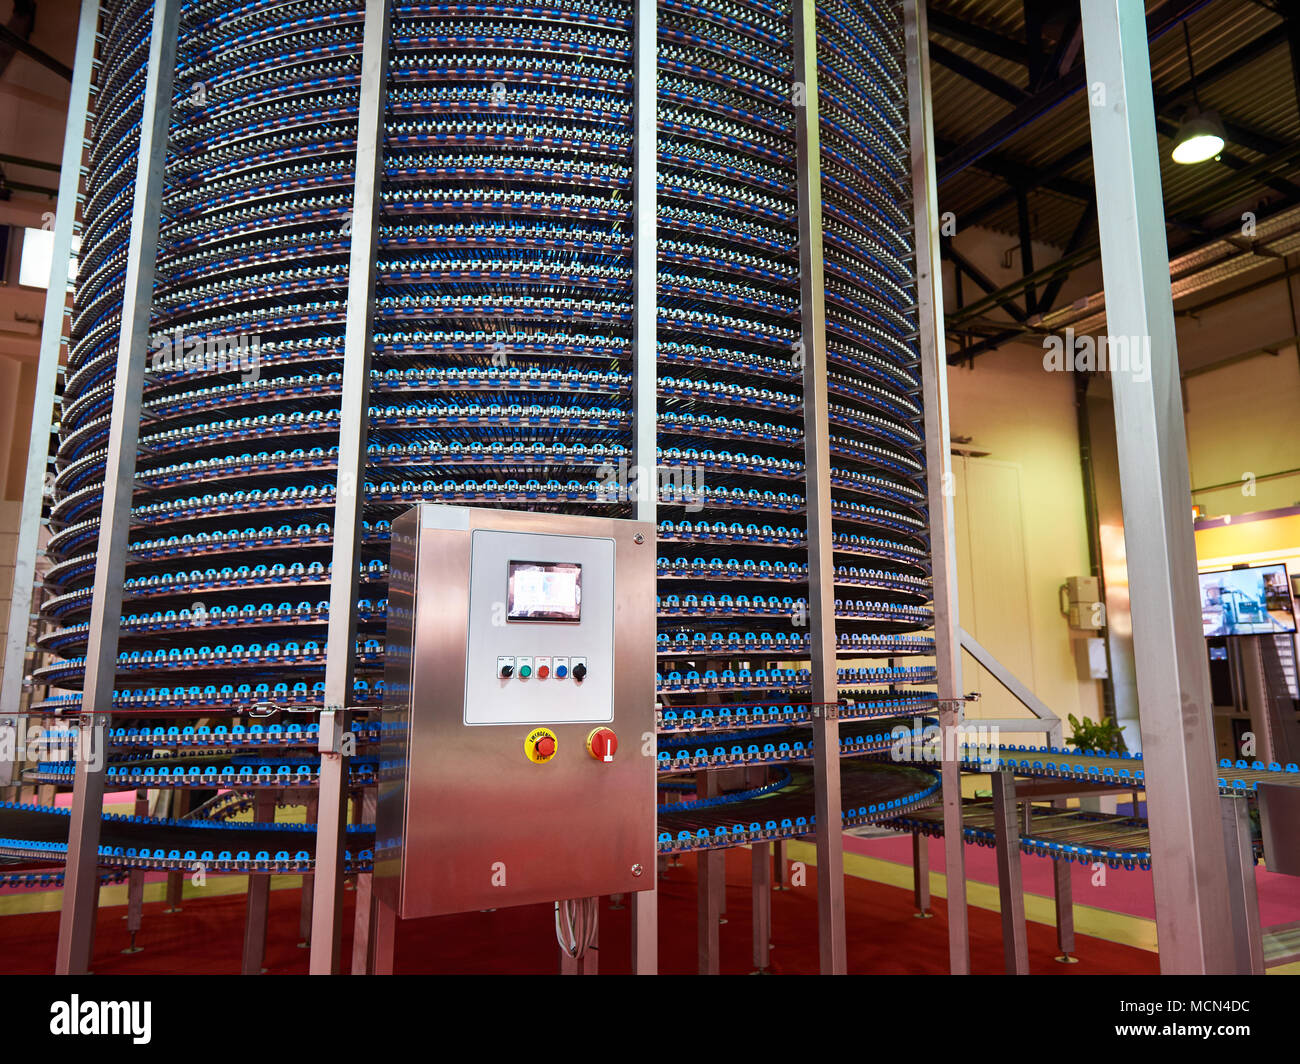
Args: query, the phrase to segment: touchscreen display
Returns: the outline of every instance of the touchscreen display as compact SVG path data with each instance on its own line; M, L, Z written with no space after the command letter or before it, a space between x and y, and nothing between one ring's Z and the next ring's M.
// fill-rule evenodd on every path
M547 621L576 622L580 620L581 602L581 564L567 563L511 561L508 565L507 621Z

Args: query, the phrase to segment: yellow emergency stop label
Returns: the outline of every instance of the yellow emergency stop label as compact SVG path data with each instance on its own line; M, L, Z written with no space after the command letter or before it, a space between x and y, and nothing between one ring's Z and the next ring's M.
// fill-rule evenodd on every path
M527 758L534 763L544 763L554 758L558 749L558 739L555 733L548 728L540 727L531 731L525 739L524 748Z

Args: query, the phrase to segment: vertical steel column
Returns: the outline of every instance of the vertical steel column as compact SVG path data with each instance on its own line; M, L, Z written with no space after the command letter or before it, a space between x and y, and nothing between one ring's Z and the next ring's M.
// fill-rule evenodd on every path
M1248 799L1241 795L1225 795L1220 798L1221 821L1227 856L1227 875L1230 898L1230 923L1234 953L1233 974L1265 974L1265 963L1255 870L1255 861Z
M310 946L314 889L314 876L308 874L303 876L300 889L301 896L300 903L299 936L298 948L304 949ZM318 806L316 792L312 793L305 801L305 822L310 823L318 823Z
M269 873L252 873L248 877L245 930L240 974L249 975L260 975L264 970L265 951L271 878ZM276 792L268 789L255 791L253 821L259 823L274 823L276 812Z
M1057 858L1053 861L1054 891L1054 904L1059 954L1055 958L1057 962L1068 964L1077 963L1075 940L1071 863ZM1062 807L1066 803L1059 803Z
M914 916L918 918L930 918L934 915L930 910L931 901L928 839L924 833L915 829L912 833L912 859L914 882L914 903L916 910Z
M716 975L720 973L720 931L723 895L725 888L725 849L704 848L696 853L697 871L697 944L698 970L700 975ZM701 771L696 773L697 796L704 799L717 797L721 792L718 773Z
M919 344L927 476L927 503L929 512L938 699L956 700L961 693L961 657L957 592L955 537L947 392L947 363L943 316L943 303L926 10L922 0L903 0L915 243ZM944 816L946 900L951 974L969 974L970 962L960 775L956 730L962 720L958 702L945 701L940 708L942 797Z
M1240 687L1250 719L1251 727L1257 741L1253 758L1267 763L1286 759L1286 755L1278 756L1278 744L1263 658L1263 640L1272 636L1255 635L1230 640L1239 664Z
M834 596L824 267L818 94L816 0L796 0L793 6L794 93L802 92L803 105L795 104L797 159L805 460L812 688L810 700L813 725L819 944L821 974L845 974L847 969L839 747L838 697Z
M119 638L123 581L133 494L144 379L173 86L180 0L155 0L148 58L120 328L98 540L82 702L81 728L90 735L83 742L105 744L111 709ZM56 974L84 974L89 968L96 914L97 861L107 756L93 772L88 757L76 762L56 965Z
M1157 904L1156 920L1162 972L1170 975L1228 971L1234 958L1228 923L1221 918L1229 902L1223 836L1219 825L1208 669L1200 626L1188 467L1145 18L1142 6L1119 0L1092 0L1081 8L1108 331L1111 337L1127 337L1130 350L1149 343L1149 372L1111 372L1145 765L1153 785L1147 795Z
M657 524L658 478L657 445L657 0L634 0L634 60L633 259L633 393L634 449L639 478L649 476L650 484L640 484L636 497L636 520ZM633 974L658 974L657 869L649 868L651 888L631 896L632 966ZM655 756L655 744L649 741L650 755ZM650 800L657 802L657 787Z
M698 971L699 975L718 975L720 971L720 895L715 886L718 877L722 875L722 864L714 858L723 854L705 849L697 852L697 949Z
M756 842L751 845L752 912L752 945L755 973L765 973L770 965L771 937L772 859L770 842Z
M143 950L136 943L136 937L142 926L143 901L145 882L145 872L141 869L134 869L128 873L128 897L127 928L130 939L128 947L121 952L131 954ZM147 816L149 812L148 791L142 788L136 790L134 816Z
M370 974L373 966L373 935L377 902L373 890L373 872L357 873L355 880L355 907L351 973L355 975ZM378 787L364 787L361 800L361 812L358 818L361 823L375 823L377 815ZM305 911L303 919L309 936L310 932L310 922ZM310 903L304 894L304 905L309 911Z
M78 209L90 88L100 10L99 0L82 0L56 204L50 277L46 297L34 393L27 465L16 550L2 684L0 688L0 750L20 748L17 740L33 595L49 443L67 304L67 272ZM16 762L0 760L0 788L14 783Z
M343 868L348 806L348 759L345 753L355 660L357 586L364 491L376 274L377 230L383 172L383 141L391 10L390 0L366 0L364 21L342 381L337 483L334 514L324 706L320 721L320 765L310 958L310 974L333 974L339 972L344 873Z
M376 904L373 952L373 974L382 975L393 975L395 959L395 941L398 918L394 909L381 901Z
M997 860L1005 970L1006 974L1029 974L1025 913L1015 783L1014 775L1007 771L996 771L991 776L993 799L996 856Z
M165 897L167 907L162 911L166 913L174 913L182 911L183 891L185 873L180 871L167 872ZM170 790L166 814L173 819L181 819L189 810L189 791L177 788Z

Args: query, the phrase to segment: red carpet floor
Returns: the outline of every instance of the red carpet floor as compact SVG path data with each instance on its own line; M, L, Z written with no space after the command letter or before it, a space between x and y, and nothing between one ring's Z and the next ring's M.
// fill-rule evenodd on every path
M400 973L554 973L558 967L552 907L541 905L405 922L399 926L395 965ZM93 970L99 974L235 974L240 970L244 907L243 894L187 901L181 914L163 914L163 902L147 904L136 954L121 953L128 944L123 907L101 909ZM910 892L848 876L846 898L850 973L927 974L947 972L947 947L943 899L936 899L934 919L915 919ZM808 868L808 885L773 893L773 973L817 972L816 869ZM660 963L662 973L689 974L696 972L696 907L694 859L687 857L660 881ZM1056 964L1053 928L1029 923L1030 971L1044 974L1157 973L1157 957L1152 953L1080 935L1078 942L1079 965ZM44 974L53 972L58 913L0 917L0 970L7 974ZM737 974L751 972L749 852L735 849L727 854L726 923L720 929L722 971ZM272 891L265 966L273 974L306 973L308 951L297 948L299 890ZM972 963L975 973L996 974L1003 970L999 915L970 908ZM606 899L602 906L600 967L605 972L628 972L630 965L628 909L613 910ZM353 894L348 891L345 910L344 957L350 959Z

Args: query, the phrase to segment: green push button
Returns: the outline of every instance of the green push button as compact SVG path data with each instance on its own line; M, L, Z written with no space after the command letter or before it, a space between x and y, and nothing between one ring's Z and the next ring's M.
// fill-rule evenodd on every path
M531 676L532 670L531 666L525 665L520 667L519 674L521 678L526 679Z

